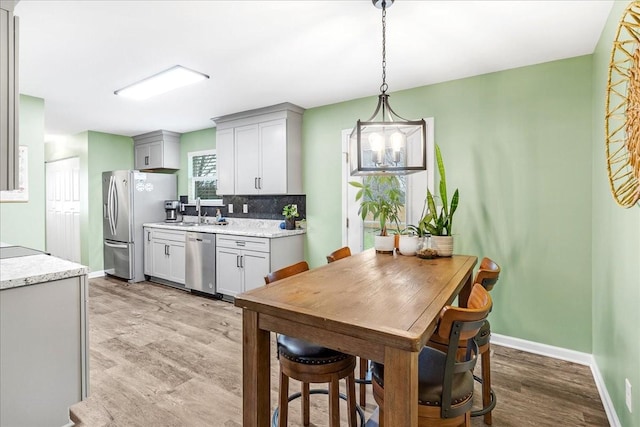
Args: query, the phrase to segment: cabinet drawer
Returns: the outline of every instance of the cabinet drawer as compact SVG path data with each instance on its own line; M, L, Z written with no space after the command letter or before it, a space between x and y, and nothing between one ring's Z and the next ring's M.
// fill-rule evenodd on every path
M185 232L181 231L161 230L155 229L152 233L152 239L160 239L179 242L185 243Z
M269 238L264 238L243 236L231 235L224 235L218 234L216 243L218 247L232 248L263 252L270 252Z

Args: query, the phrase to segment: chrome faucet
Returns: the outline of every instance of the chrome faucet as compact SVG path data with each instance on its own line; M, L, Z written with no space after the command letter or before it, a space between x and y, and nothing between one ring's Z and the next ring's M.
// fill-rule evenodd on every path
M200 197L197 197L196 202L196 209L198 216L198 224L201 223L201 201Z

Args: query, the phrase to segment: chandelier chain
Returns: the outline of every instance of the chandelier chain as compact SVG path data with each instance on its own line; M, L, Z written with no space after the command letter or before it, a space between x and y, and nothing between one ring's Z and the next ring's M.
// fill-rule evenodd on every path
M383 0L382 7L382 84L380 88L381 92L384 94L388 88L386 81L386 2Z

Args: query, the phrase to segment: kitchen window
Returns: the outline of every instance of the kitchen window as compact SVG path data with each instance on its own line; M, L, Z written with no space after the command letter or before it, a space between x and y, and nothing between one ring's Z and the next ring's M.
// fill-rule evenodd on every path
M211 205L222 204L222 197L217 194L217 158L215 150L203 150L203 151L188 152L188 192L190 201L194 201L199 197L201 201Z

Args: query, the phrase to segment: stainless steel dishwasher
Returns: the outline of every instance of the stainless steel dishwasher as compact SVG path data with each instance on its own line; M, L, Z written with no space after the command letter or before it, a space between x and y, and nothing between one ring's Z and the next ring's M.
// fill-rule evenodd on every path
M215 234L194 232L186 232L186 287L189 289L209 294L216 295L216 286L215 282L216 278L215 260L216 256L215 251Z

